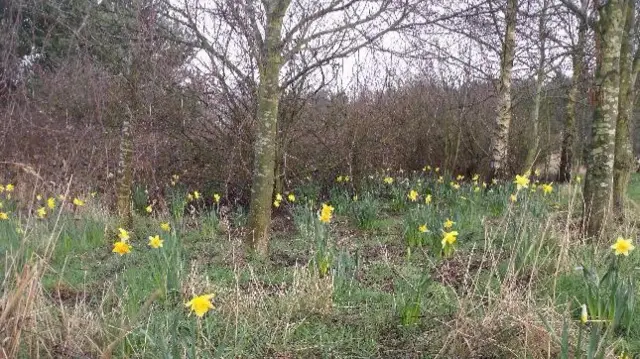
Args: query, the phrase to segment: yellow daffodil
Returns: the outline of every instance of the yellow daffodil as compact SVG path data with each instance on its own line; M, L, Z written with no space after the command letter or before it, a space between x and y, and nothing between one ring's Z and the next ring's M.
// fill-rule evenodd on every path
M187 196L188 201L193 201L193 199L194 199L192 194L190 192Z
M3 193L5 190L5 186L4 185L0 185L0 193Z
M118 238L122 241L126 241L130 239L130 235L128 231L122 228L118 228Z
M443 176L439 176L437 182L441 184L445 181L444 180Z
M474 182L479 180L479 174L474 174L473 178L472 179Z
M193 197L195 200L199 200L200 198L200 193L198 191L194 191L193 193Z
M611 247L614 251L616 256L621 254L625 256L629 256L629 252L634 251L635 247L632 243L632 239L625 239L622 237L618 237L615 242Z
M219 194L215 193L213 196L214 201L215 203L219 203L220 202L220 198L221 198Z
M548 183L550 184L542 184L542 186L541 187L544 194L549 194L553 192L553 188L552 183Z
M276 200L273 202L273 206L276 208L279 208L280 206L280 201Z
M456 242L458 234L460 234L456 231L452 231L448 232L443 232L443 237L441 243L443 248L447 245L452 245Z
M514 203L517 202L517 195L515 194L511 194L510 197L510 201Z
M119 254L121 256L125 254L130 253L131 249L131 245L123 241L119 241L115 242L113 247L112 252L115 253Z
M349 177L351 176L344 176L344 182L349 182L351 178Z
M536 177L539 177L541 173L540 169L535 169L534 174Z
M514 182L517 186L517 189L520 190L523 188L528 188L530 181L528 177L529 176L523 175L525 176L516 175Z
M41 201L42 199L42 195L38 194L36 197L37 202L38 201Z
M436 167L434 171L437 173L441 170L440 169L439 167Z
M16 187L12 184L7 184L5 187L6 192L13 192L15 188Z
M451 182L450 184L452 188L457 189L455 190L459 190L460 188L460 184L456 182L454 183L455 182Z
M581 306L581 310L580 321L584 324L586 324L588 320L588 313L586 304L582 304Z
M422 233L427 233L428 231L427 225L425 224L423 224L418 227L418 231Z
M55 208L56 204L55 198L51 197L50 196L47 200L47 206L48 208L53 210Z
M85 205L85 202L82 200L78 198L74 198L73 203L75 206L80 207Z
M581 183L582 179L582 177L580 176L576 176L576 177L575 179L578 184Z
M407 195L408 199L413 202L417 201L418 196L418 192L414 190L411 190Z
M444 222L443 227L448 230L452 228L455 223L450 219L448 219Z
M200 318L204 316L208 311L215 308L211 302L214 297L214 294L208 294L204 295L198 296L193 297L190 301L185 304L185 306L190 308L190 310L194 312L196 316L200 317Z
M46 210L45 207L39 207L36 212L38 217L41 218L45 218L46 214Z
M152 205L148 205L145 209L146 212L148 213L152 213L153 209Z
M296 201L296 198L294 193L290 193L287 197L287 200L292 203Z
M475 193L480 192L480 187L474 187L474 191Z
M425 199L425 203L428 204L430 204L432 201L432 196L433 195L429 194L427 195L426 195Z
M353 202L358 201L358 195L356 194L354 194L352 198L352 200L355 201Z
M328 223L331 221L334 209L335 208L331 206L326 204L323 204L319 216L319 220L324 223Z
M161 231L162 230L166 232L169 232L171 229L171 227L169 223L168 222L164 222L160 224Z
M0 220L8 220L8 213L0 211Z
M389 185L393 184L394 180L392 177L385 177L384 179L384 183L388 184Z
M339 176L336 178L336 182L340 183L343 182L343 176Z
M283 196L279 193L277 193L275 197L275 200L281 202L283 200Z
M456 178L457 181L461 181L464 180L465 176L463 175L458 175Z
M148 245L153 248L157 249L158 248L163 247L163 241L158 234L154 236L149 236L149 241Z

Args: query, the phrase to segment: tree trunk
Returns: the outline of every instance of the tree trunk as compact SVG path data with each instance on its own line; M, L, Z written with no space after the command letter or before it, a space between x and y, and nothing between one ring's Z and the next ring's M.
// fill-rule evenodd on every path
M133 178L132 168L133 164L133 139L131 126L134 119L134 115L128 105L127 108L128 112L127 114L128 118L125 118L122 123L121 132L119 154L117 186L117 211L121 227L131 230L133 224L132 209L131 194Z
M511 119L511 76L515 54L515 40L517 13L517 0L508 0L505 15L506 23L505 36L502 50L500 79L498 86L498 105L496 121L491 140L491 178L502 177L506 176L506 169L508 150L508 142L509 130Z
M578 41L575 47L573 58L573 69L571 86L568 97L561 152L561 159L558 180L560 182L570 182L572 177L573 153L575 144L574 141L576 130L576 106L584 64L584 50L586 39L587 25L586 21L581 20L578 32Z
M527 152L527 157L525 161L525 170L530 170L533 166L539 149L540 137L540 121L539 117L542 98L542 89L546 74L545 72L546 60L546 20L547 0L544 0L539 22L539 39L540 43L539 52L539 59L536 76L534 101L533 108L531 112L530 120L532 125L532 130L531 137L533 137L533 144L531 144Z
M612 196L615 137L615 124L618 113L620 51L625 18L623 10L624 0L609 0L604 6L600 7L600 17L595 30L600 36L602 43L602 60L596 70L596 86L599 87L596 107L594 114L592 129L592 142L590 147L587 171L584 190L586 231L589 236L597 237L601 235L610 212Z
M635 0L626 0L625 13L626 18L622 43L620 53L620 84L618 114L616 124L615 147L614 175L613 188L613 201L615 214L621 218L624 216L624 205L629 181L634 161L630 135L630 122L633 116L634 92L637 73L633 72L632 43L631 36L635 26Z
M268 247L274 180L277 133L277 119L280 94L279 79L283 59L282 54L281 36L283 19L289 5L290 1L286 0L272 0L268 2L266 32L266 45L261 58L259 69L260 81L258 91L257 129L254 146L254 163L248 223L249 232L246 239L247 244L258 254L262 256L266 256Z

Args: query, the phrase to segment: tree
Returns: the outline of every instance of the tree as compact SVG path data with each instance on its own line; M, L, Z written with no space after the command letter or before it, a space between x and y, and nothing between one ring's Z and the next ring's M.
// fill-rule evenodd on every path
M558 181L563 182L571 182L574 149L575 144L576 122L576 105L578 102L578 97L583 74L584 64L586 36L588 26L586 17L578 16L579 22L577 40L571 51L572 67L571 87L568 94L561 149L561 154L559 170ZM586 14L587 12L588 0L581 0L581 13Z
M196 45L205 51L209 58L208 66L216 81L216 85L232 92L234 87L255 94L256 102L254 142L254 159L248 224L249 230L246 243L261 255L267 254L276 158L278 111L280 97L287 88L332 65L337 61L373 44L379 44L388 33L436 20L417 16L416 9L425 2L414 0L378 0L372 1L358 0L302 1L280 0L226 0L211 4L205 9L197 3L185 1L181 8L167 1L171 9L166 15L178 21L189 30L197 40ZM213 29L201 25L204 20L216 25Z
M596 36L600 41L600 59L597 63L596 73L597 101L592 124L592 140L588 156L588 165L584 189L586 230L588 235L596 237L601 235L610 212L612 199L613 176L615 137L615 123L618 113L620 86L619 80L620 54L625 19L624 10L625 0L610 0L598 8L599 17L595 27Z
M509 129L511 121L511 78L515 55L516 45L516 27L518 4L518 0L507 0L505 15L506 24L502 49L500 71L500 77L498 85L498 101L497 114L491 138L491 158L490 162L491 178L502 177L506 175L506 168L508 156L508 145Z
M620 84L618 113L616 122L615 145L615 156L613 176L613 198L614 210L618 216L624 216L624 205L634 159L630 135L630 125L632 121L635 98L635 85L640 65L640 50L634 35L636 30L635 15L636 8L634 0L626 0L624 9L625 23L620 53ZM632 52L635 46L635 54Z

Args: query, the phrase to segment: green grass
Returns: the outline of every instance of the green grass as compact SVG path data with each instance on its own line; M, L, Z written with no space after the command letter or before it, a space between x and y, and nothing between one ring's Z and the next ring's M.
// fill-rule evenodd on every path
M268 259L245 256L241 228L233 224L225 230L218 216L206 213L174 219L167 213L154 218L141 214L135 218L131 253L121 256L111 253L115 219L93 202L73 213L65 210L56 226L55 216L42 220L13 217L0 223L3 284L0 297L5 304L17 294L22 303L7 322L23 324L16 357L99 356L111 344L114 357L155 358L271 357L276 358L412 358L451 357L536 358L560 356L563 323L567 323L571 345L576 345L581 327L576 310L588 295L581 273L575 268L591 257L599 268L605 268L610 244L583 245L573 223L565 222L578 220L570 201L577 186L558 188L549 196L523 189L514 204L508 198L515 190L512 183L496 186L492 191L474 191L475 185L466 183L458 190L436 182L435 176L413 175L405 181L396 180L393 186L369 183L356 203L344 185L330 193L339 203L331 225L319 225L315 219L317 208L284 208L271 242ZM634 319L629 327L602 339L603 347L615 352L640 350L640 319ZM193 295L215 293L215 309L198 320L184 305ZM460 236L451 256L441 252L443 222L451 217ZM21 275L34 266L42 269L31 297L18 293ZM419 224L428 224L424 242L408 250L405 234ZM318 272L316 251L328 254L330 271L324 276ZM632 223L617 227L611 236L635 237L636 229ZM166 243L160 250L147 247L147 236L161 234ZM623 259L628 269L640 266L640 256L635 252ZM421 195L416 203L406 200L406 192L415 187ZM636 175L629 194L640 197L640 180ZM169 234L159 230L160 221L171 221L173 231ZM50 238L54 239L51 254L44 252ZM431 205L422 201L428 192L434 197ZM27 229L24 235L15 232L19 223ZM38 313L25 323L24 313Z

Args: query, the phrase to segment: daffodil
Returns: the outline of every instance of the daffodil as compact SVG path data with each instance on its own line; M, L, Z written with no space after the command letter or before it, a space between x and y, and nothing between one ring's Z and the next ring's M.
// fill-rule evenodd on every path
M393 184L394 180L392 177L388 177L388 176L384 178L384 183L385 183L389 185Z
M148 245L153 248L158 248L163 247L163 241L158 234L154 236L149 236L149 241Z
M586 324L588 320L588 313L586 304L582 304L581 306L581 310L580 321L584 324Z
M213 199L215 203L219 203L220 202L220 198L221 198L219 194L215 193L213 196Z
M448 230L452 228L455 223L450 219L448 219L444 222L443 227Z
M12 184L7 184L5 187L6 192L13 192L15 188L16 187Z
M82 200L78 198L74 198L73 203L75 206L80 207L85 205L85 202Z
M443 232L443 237L441 243L443 248L448 245L452 245L456 242L458 234L460 234L456 231L452 231L448 232Z
M351 178L349 177L351 176L344 176L344 182L349 182Z
M427 225L425 224L423 224L418 227L418 231L422 233L427 233L428 231Z
M8 220L8 214L9 213L5 212L0 211L0 220Z
M618 237L615 242L611 247L611 249L613 249L616 256L621 254L625 256L629 256L629 252L634 251L635 247L632 243L632 239L625 239L622 237Z
M427 195L426 195L425 199L425 203L428 204L430 204L432 201L432 196L433 195L429 194Z
M576 176L576 181L578 184L581 183L582 179L582 177L580 176Z
M480 192L480 187L476 187L478 186L474 187L474 191L475 193Z
M528 177L529 176L523 175L525 176L516 175L516 177L514 183L516 183L517 189L520 190L523 188L528 188L530 181Z
M274 200L273 205L275 208L279 208L280 206L280 201L276 200Z
M354 202L358 201L358 195L356 194L354 194L352 198L352 199Z
M418 192L414 190L411 190L407 195L408 199L413 202L417 201L418 196Z
M454 183L455 182L451 182L452 189L453 188L457 190L461 189L460 188L460 184L456 182Z
M437 173L441 170L440 169L439 167L436 167L434 171Z
M343 182L343 176L337 176L336 181L336 182L340 183Z
M161 231L162 230L166 232L169 232L171 229L171 227L169 223L168 222L164 222L160 224Z
M36 197L37 202L38 201L41 201L42 199L42 195L38 194Z
M290 193L287 197L287 200L292 203L296 201L296 197L294 193Z
M118 228L118 238L122 241L126 241L130 239L130 235L128 231L123 228Z
M335 208L331 206L326 204L323 204L319 216L319 220L324 223L328 223L331 221L334 209Z
M279 193L277 193L275 197L275 200L281 202L283 200L283 196Z
M204 316L208 311L215 308L211 302L215 295L213 294L206 294L204 295L196 296L192 298L189 302L185 303L185 306L190 308L190 310L194 312L196 316L200 317L200 318Z
M510 197L510 201L514 203L517 202L517 195L515 194L511 194Z
M553 192L553 188L552 183L548 183L550 184L542 184L542 186L541 187L544 194L549 194Z
M465 176L463 175L458 175L456 178L457 181L461 181L464 180Z
M0 193L3 193L5 190L5 186L4 185L0 185Z
M118 241L116 242L115 242L113 247L112 252L115 253L119 254L121 256L125 254L130 253L131 249L131 245L130 245L124 241Z
M56 203L55 198L51 197L50 196L47 200L47 207L50 209L54 209L56 205Z
M146 212L148 213L152 213L153 209L152 205L148 205L145 209Z
M36 212L38 217L41 218L45 218L46 214L46 210L45 207L39 207Z
M443 176L439 176L437 182L441 184L445 181L444 180Z
M475 174L472 179L474 182L479 180L479 174Z
M195 200L199 200L200 198L200 193L198 191L194 191L193 193L193 197Z

